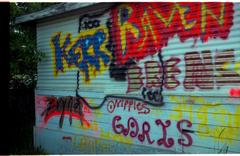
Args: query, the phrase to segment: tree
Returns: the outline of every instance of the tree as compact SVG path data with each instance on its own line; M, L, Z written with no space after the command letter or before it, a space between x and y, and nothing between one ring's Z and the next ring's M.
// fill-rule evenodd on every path
M35 25L16 25L15 22L16 17L25 14L40 10L57 3L10 3L10 59L10 89L25 88L34 88L36 84L37 69L37 65L39 61L44 57L43 53L37 50L36 43L36 30Z
M10 3L10 24L9 22L10 30L10 70L9 101L10 113L13 117L12 121L13 125L8 132L11 134L10 139L15 141L11 141L10 150L10 154L33 154L37 152L39 154L40 150L34 151L33 144L33 126L35 121L34 92L35 84L36 86L37 66L38 62L43 58L43 54L37 50L36 41L36 29L35 25L16 25L14 21L15 21L16 17L25 14L39 10L56 3Z

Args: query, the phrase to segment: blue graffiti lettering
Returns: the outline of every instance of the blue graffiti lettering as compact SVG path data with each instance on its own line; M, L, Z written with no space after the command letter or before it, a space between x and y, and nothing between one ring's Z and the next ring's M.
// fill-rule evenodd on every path
M105 34L102 30L98 30L93 36L89 35L85 37L78 38L76 41L69 50L65 50L71 43L70 33L69 36L68 34L62 46L60 44L60 34L55 35L52 39L52 42L54 46L55 57L56 67L56 73L59 71L64 71L63 64L63 60L64 58L69 66L74 65L84 72L85 74L85 80L88 81L90 80L89 73L89 65L95 67L97 72L98 71L100 70L100 61L99 59L101 58L105 66L110 62L110 56L105 53L104 51L100 50L101 45L103 44L106 38ZM88 53L88 51L91 46L93 47L94 55ZM75 53L76 48L80 48L82 52L80 53ZM82 58L80 62L78 61L80 57Z

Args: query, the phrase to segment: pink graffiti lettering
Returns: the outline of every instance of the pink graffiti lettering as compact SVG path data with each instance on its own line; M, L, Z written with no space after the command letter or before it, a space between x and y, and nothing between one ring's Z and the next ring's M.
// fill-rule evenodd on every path
M186 132L184 132L182 127L180 126L184 123L187 123L187 127L189 127L189 129L192 125L192 123L190 121L186 120L181 120L177 123L177 127L180 133L186 137L188 141L188 143L184 143L185 139L178 139L178 143L181 145L188 147L192 145L193 141L192 142L192 137Z
M148 121L144 121L141 127L141 130L138 121L133 117L129 117L127 122L127 126L126 127L122 124L119 122L123 119L122 118L121 116L115 116L112 121L112 126L114 133L121 135L119 134L121 134L125 136L129 136L132 138L137 138L139 142L143 143L146 140L150 145L155 143L155 139L158 146L159 146L163 145L164 147L169 148L173 147L174 143L175 143L174 138L167 138L167 131L168 129L171 125L171 121L167 120L164 122L160 119L155 120L155 124L151 125ZM176 142L180 145L187 147L191 146L193 142L191 135L188 133L194 133L194 131L188 130L183 129L181 126L185 123L187 123L187 127L190 128L192 127L192 123L190 121L186 120L181 120L177 122L176 126L178 130L178 132L184 136L187 140L180 138L178 138ZM155 127L154 126L161 128L162 132L162 137L158 139L151 138L153 134L155 136L156 135L151 132L151 128Z
M165 124L159 119L155 121L156 123L156 125L161 125L163 134L163 137L157 141L158 146L159 145L163 145L162 144L166 147L169 148L173 146L174 145L174 141L173 138L168 138L167 140L167 129L166 131L167 127L169 127L171 125L171 121L169 120L166 121Z
M140 134L138 135L138 139L140 142L144 142L145 138L145 135L147 139L149 144L153 144L155 141L156 140L151 140L149 133L150 132L150 128L151 128L149 123L148 122L144 122L142 125L142 134Z

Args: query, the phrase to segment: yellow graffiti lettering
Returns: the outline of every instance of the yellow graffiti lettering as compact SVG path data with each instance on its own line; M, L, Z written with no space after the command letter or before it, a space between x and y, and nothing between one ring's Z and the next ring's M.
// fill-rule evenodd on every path
M177 103L177 107L176 105L173 109L175 111L177 111L173 114L172 114L169 116L171 120L172 119L177 120L185 118L187 116L190 120L191 122L193 119L193 117L191 112L193 111L192 109L192 105L187 104L186 102L187 102L185 98L186 97L181 96L183 97L172 96L171 98L170 96L170 101L173 101Z
M183 25L185 29L190 29L196 24L196 20L192 21L193 22L188 23L185 18L185 14L188 10L190 8L181 6L179 4L175 4L177 9L179 10L180 17Z
M152 27L147 11L145 11L143 15L143 18L141 18L141 22L144 30L144 37L143 41L140 45L138 49L141 50L144 45L146 40L148 36L148 30L150 30L152 36L155 44L157 44L157 38Z
M61 32L57 32L53 34L50 40L50 46L52 50L51 49L52 53L52 57L55 58L57 57L56 54L55 48L53 42L52 43L53 37L58 36L56 35L62 36L62 33ZM60 40L60 47L62 47L64 43L64 41L68 38L69 38L71 42L72 38L72 35L70 33L66 33L64 37L62 37L64 38ZM53 61L52 68L54 69L53 73L54 77L57 77L58 74L56 73L58 73L55 67L56 65L56 59L53 59ZM66 68L72 69L73 66L70 66L68 65L66 60L64 58L63 61L63 67ZM70 47L70 46L69 44L66 48L66 49ZM65 73L65 70L61 71L64 73ZM65 50L64 52L66 54L67 54Z
M234 71L238 73L239 75L240 73L240 61L238 62L236 62L234 67Z
M215 141L225 142L230 144L233 143L233 139L238 137L240 133L238 128L234 128L237 127L240 125L238 120L239 116L238 118L239 115L236 115L237 111L239 111L240 107L238 106L235 113L231 113L231 112L225 109L220 107L214 109L218 112L217 114L213 114L211 115L215 122L216 120L218 124L223 124L228 126L226 127L217 127L211 128L210 135L214 137Z
M99 50L102 51L104 51L109 57L111 60L112 56L110 52L106 47L106 45L109 39L109 36L107 28L105 26L101 26L97 28L92 30L86 31L81 32L79 37L90 35L92 35L96 33L96 31L100 29L103 30L106 35L106 39L104 40L103 45L102 43ZM98 58L100 67L100 69L101 70L97 71L95 66L88 65L89 69L89 76L92 77L96 77L96 76L101 74L105 71L108 70L108 66L105 65L102 59L103 58ZM88 54L93 55L95 55L94 52L92 45L88 50ZM90 79L89 81L83 81L88 84L90 83ZM84 76L84 71L82 71L81 72Z
M169 26L173 19L175 13L177 9L175 5L174 5L170 15L168 19L166 19L158 12L154 9L153 10L153 11L156 16L157 17L163 22L166 27L170 27Z
M233 120L233 125L236 127L240 127L240 119L239 121L240 115L240 103L239 103L236 109L235 114L238 114L238 118L237 116L233 118L234 122Z
M100 133L99 135L101 138L110 139L121 142L125 143L129 143L129 144L133 143L133 140L132 139L128 137L124 137L124 136L113 133L111 131L107 131L107 132L103 130L105 129L100 129Z
M230 70L234 71L239 74L240 74L240 61L235 62L234 64L231 62L225 62L222 67L224 70Z
M201 112L196 113L196 117L197 117L199 123L200 123L197 128L197 130L201 132L202 133L209 134L211 129L210 128L207 124L209 120L209 116L208 113L205 113L209 111L210 108L211 110L211 107L216 107L214 106L204 105L198 108L200 109L197 110L202 110L207 111L203 113ZM202 136L200 135L199 135L200 137Z
M74 51L75 54L79 54L80 57L79 57L77 61L78 63L82 62L83 58L82 49L79 47L77 47Z
M211 15L211 17L215 19L215 21L216 19L219 25L223 25L224 21L224 13L225 7L224 3L221 3L221 5L220 16L218 17L211 11L213 10L209 10L204 2L203 4L202 2L201 7L201 32L204 33L205 33L206 24L206 20L207 14Z
M176 13L177 9L180 15L181 21L185 29L190 29L196 24L196 20L192 21L193 22L188 23L185 18L185 14L188 10L189 9L188 7L180 6L180 5L176 3L176 5L175 3L171 11L170 15L168 19L166 19L158 12L154 9L153 10L153 11L156 16L157 17L163 22L166 27L170 27L169 26L171 23L174 17L175 11Z
M239 114L240 110L240 105L236 106L235 112L231 112L224 107L219 103L210 103L207 101L202 97L186 97L170 96L169 100L176 103L178 105L173 108L177 113L170 115L170 119L178 120L184 117L185 119L185 117L189 118L191 122L198 123L196 129L198 132L198 137L203 139L209 136L213 137L214 141L230 144L234 143L233 139L237 138L240 134L239 128L240 126ZM194 103L200 103L203 105L199 107L198 107L193 111L193 107L192 107ZM209 121L213 122L214 120L215 124L216 125L211 125ZM184 116L186 114L189 116ZM185 105L186 106L181 106L181 105ZM220 126L223 125L225 126Z
M96 144L98 143L97 141L99 140L95 140L94 138L94 140L89 138L89 137L84 136L78 137L80 136L73 136L73 140L72 142L73 146L74 146L80 149L86 149L91 150L92 153L96 153L97 152L96 149ZM92 148L89 148L90 147Z
M68 70L76 69L77 65L73 63L68 63L66 59L64 59L64 56L56 56L56 51L53 39L57 36L59 35L60 37L59 42L59 47L63 47L64 42L68 42L67 47L60 49L65 51L62 52L68 57L72 57L67 53L80 41L78 40L86 38L90 36L94 36L96 33L100 31L104 33L105 37L104 41L103 41L98 50L105 53L104 54L109 58L110 61L112 58L112 56L110 52L106 47L107 44L109 39L109 35L108 30L106 26L99 26L99 27L92 29L80 32L76 38L73 41L70 33L66 33L64 38L61 38L62 33L58 32L53 35L50 40L50 45L52 50L52 54L54 59L53 63L54 75L56 77L58 72L56 66L57 68L57 64L56 59L61 59L60 63L64 64L61 72L65 73L63 72L67 71L63 69L70 69ZM102 72L107 70L108 66L104 64L104 62L103 58L97 58L99 62L99 70L96 70L96 65L93 65L88 62L86 62L86 66L88 67L88 71L89 79L83 79L84 82L88 84L90 83L91 78L96 77L96 75L102 74ZM75 54L79 54L79 57L77 57L73 59L77 59L77 63L80 63L85 59L83 55L83 51L82 47L79 46L74 48L74 54L76 56ZM86 51L87 55L92 56L96 56L93 45L90 45ZM85 70L87 69L80 69L80 73L85 76L86 71Z

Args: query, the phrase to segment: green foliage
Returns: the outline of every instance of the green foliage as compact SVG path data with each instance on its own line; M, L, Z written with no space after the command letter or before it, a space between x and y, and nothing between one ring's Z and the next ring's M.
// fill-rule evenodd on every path
M10 89L15 88L34 88L36 84L37 66L38 62L44 57L43 53L37 50L36 43L36 29L35 25L31 25L27 24L23 25L16 25L15 22L16 17L25 14L44 9L44 8L57 3L10 3Z
M10 133L12 137L10 149L10 154L47 154L41 147L34 148L33 143L33 126L35 121L34 104L34 94L33 90L36 84L37 70L37 65L44 57L43 53L37 50L36 41L36 25L28 23L23 25L16 25L15 22L16 17L29 13L44 9L46 7L57 3L10 3L10 19L9 23L10 29L10 70L9 101L10 109L14 117L14 128L12 127Z

